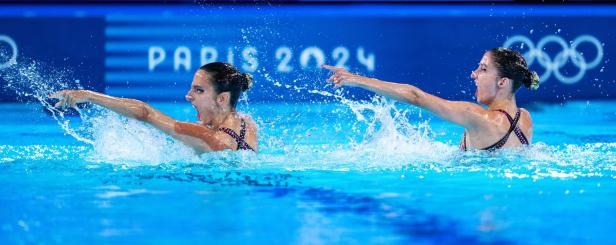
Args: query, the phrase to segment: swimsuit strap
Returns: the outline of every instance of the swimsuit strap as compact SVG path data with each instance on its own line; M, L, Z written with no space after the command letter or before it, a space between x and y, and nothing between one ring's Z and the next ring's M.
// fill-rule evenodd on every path
M461 142L460 145L460 150L465 151L467 150L466 145L466 129L463 133L463 137Z
M255 150L247 144L244 139L246 130L246 127L245 122L242 118L241 121L240 135L239 135L233 130L229 128L220 128L219 130L224 132L226 133L233 138L234 138L238 146L237 145L237 150Z
M241 125L239 138L243 141L245 136L246 128L245 122L242 118L241 120Z
M499 149L503 146L504 146L508 139L510 135L514 130L516 127L517 122L519 121L520 115L520 110L518 109L516 113L515 118L511 121L509 121L511 125L508 131L503 137L503 138L492 145L482 149L483 150L493 151L494 150ZM510 118L510 117L507 112L500 110L495 110L498 111L502 112L505 114Z
M528 140L520 129L517 125L520 118L520 110L518 109L516 113L515 118L511 118L511 117L506 111L498 109L500 110L494 110L505 114L510 124L510 127L507 133L498 141L492 145L482 149L482 150L486 150L491 151L501 148L507 141L511 133L514 132L522 144L527 145L529 144ZM460 147L461 150L466 151L466 131L464 131L463 138Z
M514 131L513 131L523 145L529 145L529 141L517 125L515 125ZM512 119L510 115L505 111L501 110L496 110L499 111L506 115L507 119L509 120L510 124L514 125L514 119ZM519 108L516 114L516 118L520 112L520 111Z

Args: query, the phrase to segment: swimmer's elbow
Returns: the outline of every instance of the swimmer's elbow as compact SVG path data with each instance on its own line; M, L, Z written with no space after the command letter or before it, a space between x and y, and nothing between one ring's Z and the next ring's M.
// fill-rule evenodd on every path
M144 121L146 122L150 119L151 111L151 107L142 101L134 100L135 104L135 106L133 110L133 114L134 118L140 121Z
M407 85L405 89L404 98L407 102L414 105L421 106L425 103L425 97L423 91L422 91L415 87L411 85Z

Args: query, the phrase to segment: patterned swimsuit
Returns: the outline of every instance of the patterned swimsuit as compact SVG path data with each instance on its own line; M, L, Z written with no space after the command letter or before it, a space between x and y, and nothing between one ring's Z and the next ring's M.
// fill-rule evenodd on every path
M250 150L254 151L254 150L251 146L246 143L244 137L245 139L246 126L245 122L242 118L241 121L241 127L239 136L234 130L233 130L229 128L220 128L219 130L224 132L226 133L236 140L237 144L237 150Z

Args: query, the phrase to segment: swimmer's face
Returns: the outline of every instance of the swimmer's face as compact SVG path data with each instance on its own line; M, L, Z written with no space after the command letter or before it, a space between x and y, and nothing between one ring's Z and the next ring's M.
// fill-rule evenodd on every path
M215 115L221 111L221 101L217 100L219 96L218 95L213 86L210 75L206 72L202 70L198 70L195 74L192 82L191 87L186 96L186 100L190 102L197 111L198 115L198 120L204 123L209 123Z
M490 53L486 52L482 58L478 66L475 70L471 72L471 77L474 81L477 88L475 95L477 102L479 103L488 105L493 101L496 96L498 79L500 78L496 65L493 61Z

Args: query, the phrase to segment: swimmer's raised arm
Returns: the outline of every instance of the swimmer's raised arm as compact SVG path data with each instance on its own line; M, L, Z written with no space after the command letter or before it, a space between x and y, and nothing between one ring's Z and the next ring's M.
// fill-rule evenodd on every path
M138 100L121 98L110 96L92 91L86 90L63 90L48 96L60 100L54 105L61 108L74 107L78 104L88 102L102 106L122 115L142 121L147 118L148 112L147 107L150 106L143 102Z
M342 68L327 65L323 65L323 68L333 71L335 73L327 80L333 83L335 87L347 86L354 87L359 87L390 98L418 106L418 107L426 109L434 113L438 116L446 120L467 127L474 127L483 121L479 120L486 115L486 110L479 105L467 102L455 101L446 100L423 91L417 87L407 84L388 82L366 77L351 73Z
M174 119L168 116L144 102L138 100L114 97L87 90L64 90L48 96L51 98L61 99L54 105L57 107L74 107L76 104L89 102L106 108L119 114L145 122L183 142L200 152L220 150L230 148L221 137L217 131L195 123L181 122Z

